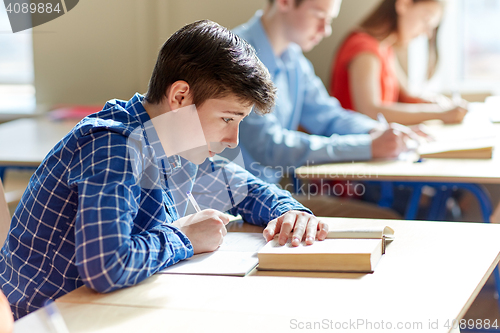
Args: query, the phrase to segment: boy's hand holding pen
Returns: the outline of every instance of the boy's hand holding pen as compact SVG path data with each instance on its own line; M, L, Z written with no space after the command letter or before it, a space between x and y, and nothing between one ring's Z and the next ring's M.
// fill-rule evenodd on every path
M226 226L230 220L230 216L222 212L212 209L201 210L195 199L190 192L187 192L187 197L194 207L197 213L188 215L174 222L173 225L180 229L188 238L190 240L193 247L194 254L214 251L222 244L224 236L227 234Z

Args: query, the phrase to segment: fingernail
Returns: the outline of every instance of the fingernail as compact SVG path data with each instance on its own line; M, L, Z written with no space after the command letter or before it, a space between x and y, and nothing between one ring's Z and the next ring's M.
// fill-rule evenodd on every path
M306 242L311 243L315 242L314 241L314 238L312 236L308 236L306 239Z
M300 239L298 237L294 237L293 240L294 243L296 244L300 244Z

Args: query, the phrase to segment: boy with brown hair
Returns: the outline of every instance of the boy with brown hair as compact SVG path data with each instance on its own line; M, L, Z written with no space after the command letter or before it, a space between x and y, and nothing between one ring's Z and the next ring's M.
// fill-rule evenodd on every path
M295 246L304 238L308 244L325 238L328 228L286 192L259 180L235 164L214 156L224 149L238 145L238 125L250 112L254 105L264 114L272 108L275 90L268 73L248 44L226 29L210 21L200 21L188 25L173 34L161 48L146 97L136 93L129 101L110 100L103 110L84 119L54 147L34 174L15 212L7 239L0 253L0 285L10 303L16 319L42 306L46 300L59 297L84 284L99 292L107 292L136 284L162 269L197 253L215 250L222 243L229 218L222 211L239 214L248 222L266 227L263 235L269 240L279 233L282 245L289 236ZM204 209L194 214L186 214L188 199L187 192L193 192Z

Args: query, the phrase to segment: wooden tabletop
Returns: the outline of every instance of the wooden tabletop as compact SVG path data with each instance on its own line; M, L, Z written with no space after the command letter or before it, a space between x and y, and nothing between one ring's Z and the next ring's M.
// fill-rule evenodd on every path
M330 179L364 181L421 181L440 182L489 183L496 184L500 183L500 133L500 124L485 123L473 119L463 124L455 125L447 125L432 123L427 128L437 140L456 137L462 140L471 140L486 137L498 136L492 140L496 143L492 159L457 159L427 158L420 162L415 162L419 157L401 160L376 160L361 162L331 163L332 164L314 165L308 164L296 170L296 177L304 179Z
M0 166L29 166L36 167L40 164L47 154L55 145L59 141L71 130L78 121L74 120L55 121L45 117L39 117L37 118L30 118L14 120L0 125L0 140L1 144L0 153Z
M354 329L341 329L341 331L365 332L375 330L366 325L398 324L413 325L413 329L399 329L400 332L450 332L445 322L462 318L499 260L500 246L500 225L465 223L325 218L332 227L389 225L394 229L396 238L390 245L372 274L311 273L303 274L277 273L256 271L244 278L234 277L157 274L133 287L106 294L99 294L86 287L82 287L60 298L56 302L71 332L119 332L140 330L196 332L294 332L300 326L318 322L322 325L347 325L353 322L360 324ZM42 311L38 311L16 322L16 326L28 325L30 318L40 318ZM428 325L437 321L440 328L430 330Z
M343 180L366 181L417 181L428 182L469 183L500 184L500 160L497 158L489 160L455 159L425 159L423 162L417 163L410 161L375 161L327 164L322 165L301 167L296 170L296 177L303 179L324 179Z

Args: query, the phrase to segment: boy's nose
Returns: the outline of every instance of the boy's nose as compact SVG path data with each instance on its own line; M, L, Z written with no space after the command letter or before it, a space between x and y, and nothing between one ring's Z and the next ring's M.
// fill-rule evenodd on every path
M229 136L227 141L228 147L232 149L237 147L239 143L239 129L237 128L236 130L232 131L230 136Z

